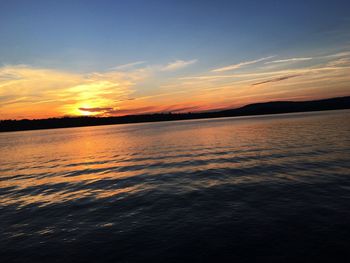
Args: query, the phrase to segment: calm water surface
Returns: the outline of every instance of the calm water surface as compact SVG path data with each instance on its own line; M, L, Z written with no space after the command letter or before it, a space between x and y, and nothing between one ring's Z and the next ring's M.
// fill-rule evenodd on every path
M207 262L350 262L350 110L251 117L105 126L6 133L0 133L0 262L151 262Z

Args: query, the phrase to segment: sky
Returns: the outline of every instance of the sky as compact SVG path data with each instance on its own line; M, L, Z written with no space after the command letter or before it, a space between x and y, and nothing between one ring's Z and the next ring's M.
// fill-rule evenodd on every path
M0 119L31 119L68 116L116 116L132 114L162 112L192 112L233 108L256 102L283 100L307 100L350 95L350 1L330 0L243 1L169 0L57 0L0 0Z

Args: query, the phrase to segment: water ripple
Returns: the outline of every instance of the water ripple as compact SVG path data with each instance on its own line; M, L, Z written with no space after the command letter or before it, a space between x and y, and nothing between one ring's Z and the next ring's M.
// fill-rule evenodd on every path
M98 262L101 257L112 262L134 262L157 261L162 262L207 261L225 261L226 256L232 260L245 258L251 262L251 248L257 249L254 254L266 262L284 262L295 259L329 258L327 253L335 258L334 253L348 255L350 206L350 135L349 110L331 113L295 114L270 117L195 121L97 127L15 133L0 137L1 157L0 164L0 217L2 228L0 232L0 260L4 262L68 262L81 257L81 262Z

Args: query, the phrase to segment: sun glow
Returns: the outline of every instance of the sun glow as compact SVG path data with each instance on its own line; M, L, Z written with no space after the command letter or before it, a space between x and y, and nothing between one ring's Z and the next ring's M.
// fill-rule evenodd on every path
M93 116L99 114L99 112L90 111L89 109L96 107L94 103L90 103L83 102L85 103L77 103L69 105L66 105L61 108L62 113L67 116Z
M6 66L0 67L0 119L46 118L68 116L118 116L122 115L161 112L177 112L196 111L237 107L260 101L290 99L314 99L335 96L348 96L348 91L350 60L347 53L339 52L325 56L319 56L314 59L318 63L312 66L286 69L280 68L283 63L278 59L272 69L270 64L261 67L266 70L253 68L242 74L222 73L213 75L207 72L196 76L187 75L177 78L164 79L162 83L157 80L164 71L159 67L148 69L123 72L113 71L82 73L72 73L50 69L37 68L25 65ZM257 59L239 63L240 67L255 62L263 59Z
M96 114L96 112L92 112L87 110L83 110L83 109L87 109L92 108L90 104L83 104L83 106L78 108L77 111L81 114L79 115L86 116L92 116Z

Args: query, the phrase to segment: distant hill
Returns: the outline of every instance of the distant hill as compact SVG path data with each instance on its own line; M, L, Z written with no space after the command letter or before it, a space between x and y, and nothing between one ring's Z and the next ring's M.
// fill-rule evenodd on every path
M298 102L292 101L279 101L259 103L250 104L237 109L226 110L220 112L226 114L240 114L244 115L251 114L269 114L284 113L293 112L316 111L329 110L342 109L346 109L350 108L350 96L342 97L310 101L302 101Z
M302 101L298 102L292 101L279 101L259 103L250 104L236 109L232 109L213 112L199 113L178 113L174 114L170 113L145 114L141 115L132 115L116 117L73 117L55 118L31 120L0 120L0 132L27 130L45 129L90 126L130 123L151 122L182 120L190 119L211 118L243 116L254 115L273 114L299 112L314 111L345 109L350 109L350 96L346 97L342 97L310 101Z

